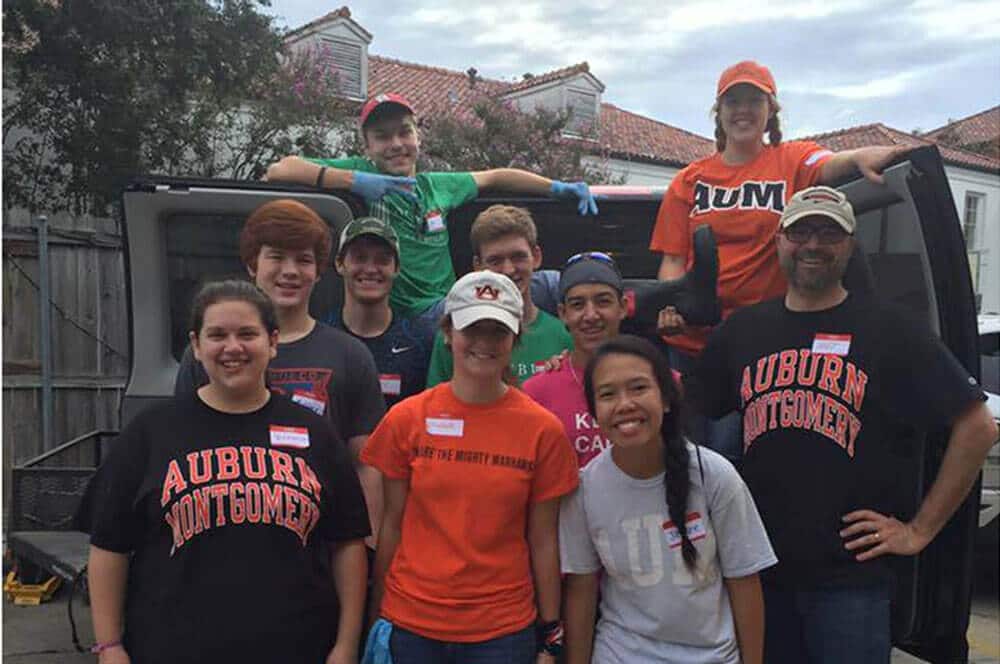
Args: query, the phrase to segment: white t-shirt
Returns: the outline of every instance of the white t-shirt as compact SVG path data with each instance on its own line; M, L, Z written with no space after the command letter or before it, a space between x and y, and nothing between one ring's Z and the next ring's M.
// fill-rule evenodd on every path
M678 664L738 664L740 658L731 609L723 579L749 576L778 562L748 489L732 465L720 455L706 448L700 448L701 468L695 446L689 443L691 484L687 512L687 532L698 553L695 571L688 570L682 559L679 534L670 519L665 496L664 473L648 479L636 479L624 473L613 461L609 447L582 469L579 489L562 501L559 526L562 572L584 574L605 570L601 578L601 618L597 626L592 663L603 664L667 661Z

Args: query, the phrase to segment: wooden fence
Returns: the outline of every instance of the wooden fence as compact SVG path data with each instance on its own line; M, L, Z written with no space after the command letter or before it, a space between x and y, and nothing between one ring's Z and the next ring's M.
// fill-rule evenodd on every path
M121 235L114 220L56 214L48 216L50 303L41 303L36 219L24 210L5 210L3 216L3 422L2 427L4 503L9 504L10 468L46 451L42 433L42 392L40 306L49 306L51 314L53 413L49 449L94 429L117 429L118 409L129 371L127 306ZM91 460L63 454L61 465L77 465Z

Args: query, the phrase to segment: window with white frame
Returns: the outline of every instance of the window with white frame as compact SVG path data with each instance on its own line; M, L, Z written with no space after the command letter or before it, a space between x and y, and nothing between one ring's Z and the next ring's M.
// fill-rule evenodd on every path
M977 244L976 242L978 229L985 205L985 195L977 192L967 192L965 198L965 205L963 217L963 232L965 236L967 249L972 250L976 248Z
M362 86L362 62L364 55L363 44L339 38L325 36L321 38L323 58L327 66L332 68L338 73L340 90L346 96L353 99L364 99L364 93Z
M588 134L593 131L595 122L597 118L597 95L591 92L569 89L566 92L566 107L572 114L564 132L573 135L581 135Z

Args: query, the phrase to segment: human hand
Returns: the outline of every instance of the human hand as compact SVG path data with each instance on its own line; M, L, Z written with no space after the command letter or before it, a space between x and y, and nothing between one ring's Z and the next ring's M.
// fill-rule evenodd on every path
M544 364L544 373L549 373L559 371L565 362L569 362L570 352L567 350L563 350L562 352L547 359Z
M536 664L556 664L556 659L553 655L543 652L538 653L536 660Z
M668 306L660 310L657 321L657 333L667 336L677 335L683 333L686 328L686 321L674 306Z
M118 645L103 651L98 655L98 664L130 664L131 660L124 647L120 645Z
M854 511L843 516L842 520L850 525L840 531L840 535L845 541L845 548L849 551L862 551L854 557L859 561L867 561L886 554L907 555L915 555L924 549L933 537L922 533L910 522L904 523L891 516L887 516L872 510L863 509Z
M894 146L873 146L857 150L854 155L854 163L861 174L867 179L878 184L884 184L884 179L881 173L888 164L911 148L907 146L898 145Z
M318 166L298 156L291 155L285 157L269 166L262 180L270 182L286 182L313 185L315 181Z
M550 192L553 197L561 199L569 199L576 198L578 201L578 212L582 217L588 214L595 215L598 213L598 209L595 198L591 193L587 184L581 181L579 182L568 183L557 180L553 180L551 185Z
M369 202L381 200L386 195L392 193L400 194L413 202L417 202L417 198L414 192L414 188L416 184L416 179L411 177L389 176L353 170L350 191L360 196Z
M342 642L338 642L326 657L324 664L357 664L358 660L357 646L351 646Z

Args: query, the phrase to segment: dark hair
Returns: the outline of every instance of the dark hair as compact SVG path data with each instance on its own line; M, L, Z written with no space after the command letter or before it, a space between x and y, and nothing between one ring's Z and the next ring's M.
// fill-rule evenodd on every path
M773 109L773 113L769 118L765 128L768 135L768 143L772 146L777 146L782 141L782 135L778 113L782 109L773 95L768 95L769 107ZM719 104L717 101L712 107L715 123L715 130L714 135L718 152L724 152L726 145L726 136L721 124L719 117Z
M249 303L257 309L261 322L269 335L278 330L278 323L274 307L269 298L255 285L246 281L233 279L221 281L205 283L197 292L192 303L189 330L199 335L203 326L205 311L212 305L226 301L240 301Z
M596 368L603 358L610 355L621 354L638 357L649 363L664 400L670 407L670 412L664 413L660 433L664 448L665 482L666 501L670 517L680 533L682 556L686 566L691 570L697 558L697 551L687 535L686 518L690 485L689 461L690 457L686 441L682 434L683 413L681 409L680 391L674 379L667 357L650 342L642 338L630 335L620 335L600 345L587 365L584 375L584 389L589 411L596 418L593 376Z
M333 240L329 226L317 213L303 203L290 199L277 199L261 205L250 214L241 231L239 241L240 258L243 264L256 271L258 254L264 244L284 249L297 251L310 249L314 251L318 274L322 274L329 266Z

